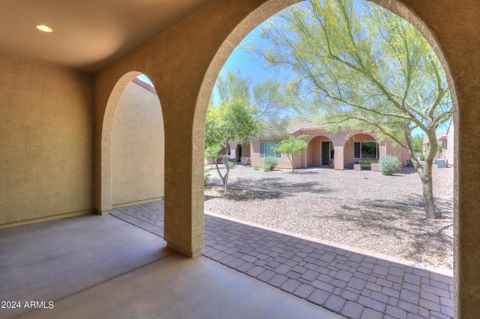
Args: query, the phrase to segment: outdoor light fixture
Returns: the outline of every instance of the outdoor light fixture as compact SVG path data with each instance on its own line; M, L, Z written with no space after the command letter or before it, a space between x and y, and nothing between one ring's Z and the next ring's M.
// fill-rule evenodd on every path
M37 25L36 28L40 31L44 32L49 33L53 32L53 29L50 27L46 25L40 24L42 25Z

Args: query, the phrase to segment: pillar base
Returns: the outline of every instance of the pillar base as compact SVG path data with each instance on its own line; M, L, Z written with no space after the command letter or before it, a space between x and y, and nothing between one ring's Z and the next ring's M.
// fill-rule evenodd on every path
M96 214L99 215L103 216L105 215L109 215L111 213L111 209L107 209L109 210L96 210Z
M195 258L200 256L201 254L202 249L201 248L197 250L191 251L193 250L183 248L178 246L174 243L167 241L167 247L177 252L186 257L191 258Z

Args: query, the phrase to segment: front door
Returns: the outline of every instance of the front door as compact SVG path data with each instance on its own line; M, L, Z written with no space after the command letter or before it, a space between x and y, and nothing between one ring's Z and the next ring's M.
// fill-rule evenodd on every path
M322 165L324 165L328 166L330 163L330 142L322 142Z

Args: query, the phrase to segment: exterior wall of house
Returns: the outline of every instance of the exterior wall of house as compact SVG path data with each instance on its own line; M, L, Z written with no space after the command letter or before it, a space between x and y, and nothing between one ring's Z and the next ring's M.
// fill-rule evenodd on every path
M156 94L136 83L130 82L126 87L120 99L116 112L112 129L111 147L112 179L112 205L121 205L163 197L164 153L164 137L163 120L160 102Z
M251 146L251 150L250 154L251 164L253 166L263 166L264 160L266 158L262 158L260 152L260 144L263 142L274 142L279 140L253 140L250 144ZM291 169L291 165L289 160L287 156L283 153L280 158L276 158L278 162L278 164L277 168L280 169ZM298 160L294 161L297 162Z
M93 181L93 90L91 78L85 74L65 68L18 58L0 55L0 120L0 225L73 216L91 212L93 207L92 187Z
M409 158L410 160L410 155L408 150L395 143L391 141L387 141L386 143L385 141L386 154L393 155L397 156L403 166L406 166L408 163Z
M329 133L323 130L316 129L310 130L303 130L293 133L293 135L307 135L306 140L308 144L308 148L306 153L302 155L295 155L292 160L294 168L318 167L322 167L322 155L321 142L332 142L334 146L334 161L330 158L331 167L337 169L342 169L346 168L351 169L358 160L354 158L354 142L376 141L375 137L369 134L359 132L359 133L344 131ZM394 155L398 157L403 166L407 165L407 162L410 157L408 151L390 141L381 141L378 145L377 154L377 158L387 154ZM251 157L252 165L263 165L263 158L260 157L260 144L264 140L256 140L251 142ZM279 163L278 168L283 169L291 169L291 165L286 155L282 153L281 158L277 158ZM274 140L268 140L269 143Z

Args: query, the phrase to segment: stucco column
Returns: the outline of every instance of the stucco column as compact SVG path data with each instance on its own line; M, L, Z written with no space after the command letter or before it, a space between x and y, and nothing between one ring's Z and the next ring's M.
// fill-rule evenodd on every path
M186 256L195 257L200 256L203 245L204 218L203 205L203 157L196 165L192 162L194 149L204 155L201 151L192 145L192 125L181 121L174 121L170 113L165 122L165 177L164 236L167 246ZM192 169L196 173L192 175Z
M342 145L340 146L334 145L334 169L339 170L344 170L344 146Z
M386 155L387 153L387 143L385 142L381 143L379 143L378 146L378 157L380 158Z

